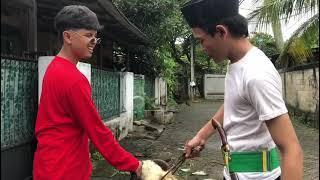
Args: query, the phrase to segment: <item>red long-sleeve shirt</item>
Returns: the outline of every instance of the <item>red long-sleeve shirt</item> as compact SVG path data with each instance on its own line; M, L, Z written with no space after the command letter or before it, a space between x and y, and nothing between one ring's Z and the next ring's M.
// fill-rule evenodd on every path
M110 164L121 170L134 172L138 167L139 163L137 159L120 146L110 130L103 124L102 120L97 111L92 99L90 86L88 81L84 75L77 69L75 64L63 58L56 56L47 69L43 81L42 91L35 128L35 134L38 141L34 159L33 178L36 180L59 180L63 179L70 180L87 180L91 178L92 167L89 155L88 137L98 150Z

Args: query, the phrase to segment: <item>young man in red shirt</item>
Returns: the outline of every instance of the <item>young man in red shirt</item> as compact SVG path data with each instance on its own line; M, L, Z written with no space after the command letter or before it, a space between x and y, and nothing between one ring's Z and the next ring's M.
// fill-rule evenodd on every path
M88 140L90 139L97 149L110 164L119 170L132 172L140 176L141 172L141 162L125 150L120 146L110 130L104 125L92 99L90 85L86 77L75 67L80 59L86 59L91 57L95 46L100 42L100 38L96 38L97 32L101 27L98 21L96 14L84 6L73 5L64 7L55 18L55 27L59 34L59 38L63 44L60 51L49 65L44 76L42 90L36 123L35 134L38 142L34 160L33 176L34 180L51 179L59 180L63 179L72 180L87 180L91 178L92 167L89 155L89 149Z

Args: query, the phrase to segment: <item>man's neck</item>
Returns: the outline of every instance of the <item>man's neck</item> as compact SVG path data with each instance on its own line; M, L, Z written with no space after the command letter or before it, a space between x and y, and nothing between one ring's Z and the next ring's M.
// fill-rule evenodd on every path
M57 55L58 56L63 58L75 64L77 64L79 61L79 59L74 56L71 52L71 51L68 50L64 47L62 47L60 51Z
M228 57L232 64L242 59L253 46L246 37L245 39L240 39L234 40L231 46L230 51L229 57Z

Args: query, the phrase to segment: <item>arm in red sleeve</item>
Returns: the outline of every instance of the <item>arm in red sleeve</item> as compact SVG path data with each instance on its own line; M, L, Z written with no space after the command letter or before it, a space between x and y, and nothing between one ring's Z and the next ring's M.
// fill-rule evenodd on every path
M83 81L78 81L67 93L67 100L71 110L71 116L78 121L84 129L88 135L90 139L98 150L108 162L119 170L133 172L137 169L139 165L139 161L132 155L128 152L123 149L119 144L112 134L111 130L104 125L100 116L97 111L92 99L90 86L87 82Z

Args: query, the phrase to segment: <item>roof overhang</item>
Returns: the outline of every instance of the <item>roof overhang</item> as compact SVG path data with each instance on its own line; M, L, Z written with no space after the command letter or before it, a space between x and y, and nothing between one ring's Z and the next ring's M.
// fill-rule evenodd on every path
M37 0L38 27L39 29L49 31L53 31L53 21L55 16L64 6L76 4L79 5L84 5L96 13L101 24L105 26L102 33L104 37L112 40L116 42L121 45L130 46L144 46L148 44L148 40L147 36L138 29L135 25L131 23L117 7L109 0L81 0L77 1L73 0L54 0L56 1L48 0Z

